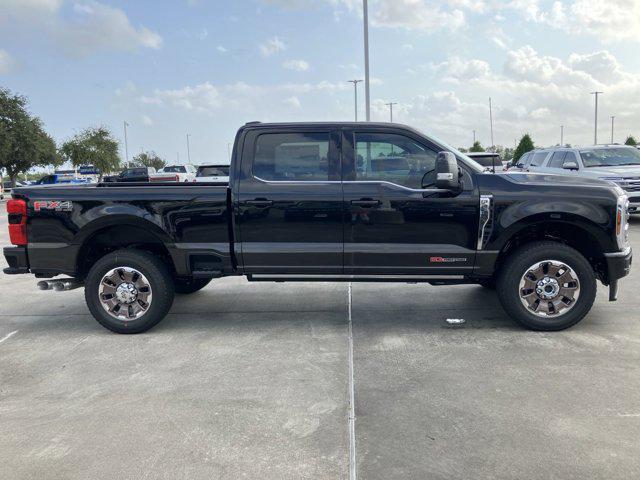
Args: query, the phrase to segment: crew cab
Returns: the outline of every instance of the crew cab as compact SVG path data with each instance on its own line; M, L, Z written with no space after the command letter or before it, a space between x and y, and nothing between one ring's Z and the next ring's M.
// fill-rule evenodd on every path
M196 182L196 174L197 170L195 166L188 164L186 165L172 165L164 167L157 172L149 175L149 182Z
M243 275L251 281L351 281L424 282L436 285L472 283L495 289L507 314L527 327L540 330L560 330L576 324L588 313L595 299L597 280L609 287L609 300L616 300L618 280L629 273L633 257L628 238L628 198L618 186L602 180L523 172L514 174L492 173L444 143L407 126L383 123L295 123L265 124L254 121L239 129L234 143L229 183L106 183L68 188L55 186L16 188L7 206L12 247L5 248L6 274L32 274L41 280L39 288L61 290L83 287L89 310L102 325L118 333L143 332L158 323L170 309L175 295L197 292L215 278Z

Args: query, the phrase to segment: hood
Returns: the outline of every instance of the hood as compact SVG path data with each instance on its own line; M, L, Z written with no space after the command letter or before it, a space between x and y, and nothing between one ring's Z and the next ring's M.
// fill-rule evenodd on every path
M609 181L589 177L568 175L540 173L522 172L513 172L499 175L513 182L521 184L547 186L551 185L566 186L599 187L605 188L614 191L619 195L623 193L622 189Z
M581 172L590 177L595 177L599 178L604 177L640 177L640 165L621 165L623 166L607 167L592 167L584 168Z

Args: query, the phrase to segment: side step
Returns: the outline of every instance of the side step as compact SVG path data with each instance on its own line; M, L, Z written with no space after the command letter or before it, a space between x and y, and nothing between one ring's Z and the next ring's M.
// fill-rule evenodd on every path
M388 282L411 283L428 283L434 285L452 285L473 283L477 283L461 275L450 275L446 276L438 275L348 275L333 274L325 275L303 274L296 275L286 274L247 274L248 281L281 282L343 282L347 281L354 282Z

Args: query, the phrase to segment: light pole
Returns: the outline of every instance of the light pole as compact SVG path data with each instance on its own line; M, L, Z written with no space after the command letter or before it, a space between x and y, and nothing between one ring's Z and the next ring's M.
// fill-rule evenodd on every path
M491 141L491 146L492 152L494 149L494 141L493 126L492 107L492 100L490 96L489 101L489 105L490 121Z
M475 145L476 141L476 131L474 128L473 133L473 141L472 145Z
M231 164L231 144L229 141L227 144L228 156L229 164Z
M611 144L615 143L614 142L614 126L615 116L611 116Z
M186 136L187 147L188 159L188 164L191 164L190 153L190 134L187 133Z
M364 45L365 67L365 97L366 111L366 121L370 121L370 87L369 64L369 44L368 21L368 0L363 0L363 10L364 32Z
M564 144L564 128L563 124L560 128L561 132L560 137L560 146L563 146Z
M396 103L398 102L390 102L385 104L385 105L389 106L390 110L390 123L393 123L393 106L398 104Z
M360 83L364 81L360 79L353 79L355 80L350 80L347 82L352 83L353 83L354 87L354 104L355 120L357 123L358 119L358 94L357 87L358 83Z
M125 155L126 163L130 162L129 161L128 150L128 148L127 127L130 126L125 120L123 123L124 129L125 149Z
M604 92L599 91L591 92L591 94L596 96L595 97L595 113L594 134L594 145L597 145L598 123L598 101L599 95L603 93Z

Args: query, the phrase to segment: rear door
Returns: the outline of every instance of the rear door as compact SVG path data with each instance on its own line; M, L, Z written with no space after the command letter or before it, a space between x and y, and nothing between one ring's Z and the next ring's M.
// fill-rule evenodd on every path
M367 128L364 124L362 129L345 130L343 142L344 200L347 213L345 227L345 274L382 275L459 274L471 271L474 264L478 229L479 197L468 172L463 169L465 189L457 195L435 189L435 167L437 155L440 149L423 138L404 131Z
M235 221L238 228L242 262L246 273L297 274L339 274L343 272L343 218L339 131L329 128L300 127L280 128L274 129L258 129L247 132L243 147L240 177L236 183L238 190Z

